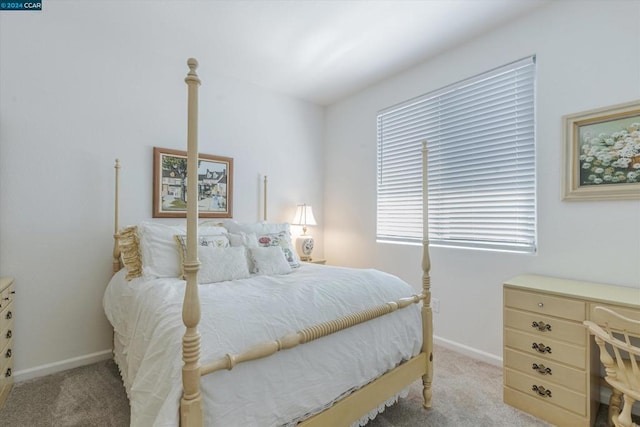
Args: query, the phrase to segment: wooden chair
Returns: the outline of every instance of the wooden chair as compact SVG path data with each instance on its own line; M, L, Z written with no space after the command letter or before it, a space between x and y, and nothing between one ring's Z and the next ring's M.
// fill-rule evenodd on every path
M612 394L609 404L609 423L613 422L616 427L622 427L639 426L632 422L631 414L633 403L640 400L640 346L640 320L630 319L604 307L596 307L594 311L595 317L602 327L592 321L584 321L585 325L594 336L596 342L600 349L600 359L605 368L605 380L612 388ZM621 410L622 397L624 401Z

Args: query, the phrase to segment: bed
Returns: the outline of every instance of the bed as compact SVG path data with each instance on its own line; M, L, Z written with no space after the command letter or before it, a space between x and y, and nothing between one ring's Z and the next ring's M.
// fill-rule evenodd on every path
M230 219L219 224L198 223L196 197L188 200L186 225L167 225L144 221L132 227L119 228L119 164L116 160L115 242L113 256L114 274L104 294L104 310L114 329L114 355L131 403L131 426L343 426L362 425L404 395L409 384L422 377L425 409L430 407L433 370L428 240L423 238L423 290L416 296L411 286L394 276L372 269L355 269L301 263L291 245L288 225L265 222L239 223ZM199 78L196 73L197 61L189 58L188 89L187 175L197 174L197 111ZM189 180L187 191L197 195L196 180ZM426 166L426 145L423 145L423 161Z

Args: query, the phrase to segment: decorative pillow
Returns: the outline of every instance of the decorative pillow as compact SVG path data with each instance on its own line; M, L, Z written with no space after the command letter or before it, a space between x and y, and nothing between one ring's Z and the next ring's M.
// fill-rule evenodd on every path
M128 281L138 277L141 277L143 272L141 255L140 250L140 245L136 226L129 226L119 231L117 239L120 252L121 261L127 271L125 278Z
M251 277L247 266L245 248L243 247L227 247L205 246L198 246L198 257L201 263L200 269L198 275L198 283L202 284L241 279Z
M259 246L256 234L252 233L238 232L240 233L227 233L226 235L230 242L231 246L236 247L240 246L249 247L255 247Z
M243 232L248 234L252 233L256 234L259 246L272 246L277 245L282 247L286 258L292 268L297 268L300 264L300 260L296 252L290 236L290 225L287 223L269 223L265 222L251 223L241 223L231 220L224 222L225 227L232 233L238 233Z
M288 232L282 231L282 232L271 234L257 235L257 239L259 247L266 247L277 246L281 248L287 261L292 268L296 268L300 266L300 260L291 242L290 236Z
M230 246L229 238L222 234L214 234L212 235L198 235L199 243L198 247L209 247L226 248ZM181 277L184 278L183 264L186 259L187 248L186 235L183 234L179 235L175 235L175 240L178 245L178 250L180 255Z
M254 272L259 275L273 275L286 274L290 273L292 269L288 261L286 260L284 251L278 246L271 246L267 247L254 247L248 248L255 267Z
M142 257L143 271L145 275L156 277L180 277L181 273L181 269L180 258L176 250L176 245L174 237L177 234L185 234L186 230L185 226L171 226L158 223L148 222L141 222L138 226L138 232Z

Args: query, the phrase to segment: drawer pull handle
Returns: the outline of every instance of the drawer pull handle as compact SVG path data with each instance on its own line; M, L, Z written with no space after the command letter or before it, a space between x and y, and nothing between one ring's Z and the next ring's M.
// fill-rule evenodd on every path
M10 311L8 311L5 317L7 318L5 319L12 319L12 312Z
M15 294L15 290L14 290L9 293L11 294Z
M12 372L11 368L8 368L5 374L5 376L6 378L11 377L12 373Z
M538 305L538 307L542 308L544 305L542 302L540 302L536 305Z
M538 330L543 332L547 331L551 331L551 326L550 324L546 324L542 321L539 322L533 321L531 326L534 328L538 329Z
M535 363L532 364L532 369L536 371L542 375L552 375L552 371L551 368L546 367L542 364L538 365Z
M540 353L548 353L550 354L552 352L550 347L548 346L546 346L542 343L536 344L538 343L532 343L532 348Z
M552 393L551 390L546 389L542 386L533 385L532 388L532 390L536 392L539 396L544 397L552 397Z
M11 298L7 297L6 297L2 300L7 301Z
M10 358L12 354L12 350L10 349L9 348L5 354L5 358Z
M11 338L12 336L12 331L10 330L8 330L6 334L6 338Z

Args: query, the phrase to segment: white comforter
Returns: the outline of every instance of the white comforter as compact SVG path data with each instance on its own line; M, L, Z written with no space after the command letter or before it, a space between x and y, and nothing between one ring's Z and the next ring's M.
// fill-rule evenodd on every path
M205 424L209 426L252 426L261 427L286 425L324 408L348 391L360 387L418 353L421 346L421 320L418 305L413 305L385 316L267 358L239 365L232 370L213 373L203 378L201 388L205 402ZM253 276L247 279L199 286L201 309L201 363L207 363L227 353L238 353L257 343L278 338L285 334L416 293L410 286L396 277L376 270L361 270L305 264L290 274L278 276ZM177 426L179 402L181 395L181 341L184 330L181 313L185 282L177 279L134 280L126 282L121 271L111 280L104 297L104 310L123 349L115 355L131 402L131 426Z

